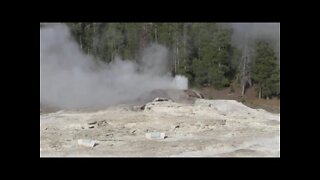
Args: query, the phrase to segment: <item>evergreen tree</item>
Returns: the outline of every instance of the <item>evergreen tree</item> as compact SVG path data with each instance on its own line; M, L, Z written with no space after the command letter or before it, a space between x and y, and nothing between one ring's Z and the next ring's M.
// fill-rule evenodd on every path
M231 40L232 32L230 27L217 23L68 23L72 33L84 53L90 54L105 62L111 62L118 54L122 59L133 60L138 60L143 49L153 42L166 46L169 50L169 60L171 63L171 69L174 75L179 74L187 76L191 85L209 85L218 89L229 86L232 81L236 80L242 85L246 84L247 80L252 78L261 97L270 97L275 95L280 96L279 66L275 60L276 57L271 45L267 42L261 40L256 42L254 46L255 50L255 58L250 58L251 64L241 56L247 56L244 51L235 47L231 46Z
M275 52L271 44L266 40L261 39L263 40L257 40L255 44L255 55L254 60L252 66L252 76L254 83L255 83L259 98L268 98L275 95L280 95L280 71Z
M195 82L201 85L207 84L219 89L229 85L229 81L228 76L230 76L230 71L231 57L229 56L229 52L231 49L230 40L231 42L231 31L217 24L211 23L201 23L199 24L194 24L193 29L193 35L194 43L193 47L198 48L193 50L198 57L196 62L193 62L193 66L195 77Z

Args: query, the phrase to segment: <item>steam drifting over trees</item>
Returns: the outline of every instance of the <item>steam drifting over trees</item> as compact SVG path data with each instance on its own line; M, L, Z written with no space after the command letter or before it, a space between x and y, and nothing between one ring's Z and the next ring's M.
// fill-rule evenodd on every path
M138 71L144 71L143 68L147 68L148 60L144 59L145 55L145 50L151 44L156 43L166 47L166 59L168 59L167 65L160 67L166 69L159 71L169 72L173 75L183 75L187 77L191 86L210 86L219 89L228 87L236 81L242 89L243 96L247 87L254 87L257 91L257 96L261 98L269 98L280 95L280 23L248 23L244 24L238 23L66 23L74 39L79 46L82 53L94 62L99 64L103 63L112 64L117 63L117 59L124 59L124 63L132 63L137 66ZM40 25L40 29L50 26L50 24ZM72 38L67 35L66 38Z

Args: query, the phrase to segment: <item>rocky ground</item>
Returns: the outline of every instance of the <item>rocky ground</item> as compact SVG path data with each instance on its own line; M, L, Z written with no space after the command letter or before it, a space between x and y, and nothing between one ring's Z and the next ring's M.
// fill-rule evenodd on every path
M78 110L67 110L49 113L40 113L40 157L46 157L48 156L69 157L87 156L92 157L242 157L246 156L253 157L280 157L280 114L276 114L268 112L262 109L253 109L242 104L234 100L217 100L195 99L192 103L188 102L166 101L152 101L144 105L119 105L99 110L92 111ZM155 132L166 133L164 138L155 139L146 137L146 133L152 133Z

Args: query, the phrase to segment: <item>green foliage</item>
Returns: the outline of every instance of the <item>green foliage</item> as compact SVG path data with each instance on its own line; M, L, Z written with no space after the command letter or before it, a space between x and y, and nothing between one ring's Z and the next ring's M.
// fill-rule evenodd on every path
M91 54L103 61L108 62L112 61L117 55L124 59L136 61L139 58L142 51L149 43L154 42L164 45L169 49L169 57L171 68L173 74L180 74L188 77L190 86L210 86L219 89L229 86L239 76L240 70L240 62L242 55L241 50L231 45L232 32L230 27L222 25L218 23L68 23L72 33L84 53ZM262 88L263 97L276 95L280 96L280 71L279 66L276 62L276 57L271 45L267 42L263 41L257 41L254 46L255 48L255 55L252 65L252 77L257 88Z
M274 51L269 41L263 40L257 40L255 44L255 53L256 53L252 66L252 77L255 84L257 88L257 91L261 91L261 94L263 98L280 95L280 71L279 67L277 63L277 59Z
M198 59L194 59L193 62L192 67L195 78L194 79L195 84L202 85L208 84L209 83L208 74L208 67L205 63L205 62Z
M194 42L193 46L194 48L194 55L198 56L198 61L193 61L193 68L195 76L195 83L202 85L208 84L218 89L228 86L232 78L231 59L230 53L231 49L231 32L230 30L216 24L208 23L197 23L193 25L192 30L195 31L191 33L193 36Z

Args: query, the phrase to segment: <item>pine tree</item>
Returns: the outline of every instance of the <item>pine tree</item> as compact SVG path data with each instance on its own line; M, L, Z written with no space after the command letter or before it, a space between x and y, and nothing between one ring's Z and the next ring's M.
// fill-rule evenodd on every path
M194 41L194 46L193 55L198 56L197 61L192 63L194 71L195 77L195 82L201 85L207 84L219 89L229 85L229 78L231 70L230 68L231 60L230 53L231 47L230 43L231 39L231 31L223 27L218 24L210 23L198 23L193 25L192 29L192 33Z
M257 40L255 44L255 55L254 60L252 66L252 77L254 82L256 86L256 90L258 91L258 97L261 98L268 98L275 95L280 95L280 71L279 66L277 63L277 58L274 50L270 42L266 41L268 40Z

